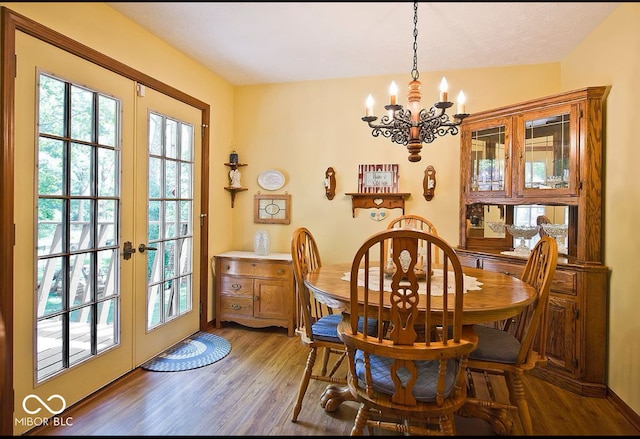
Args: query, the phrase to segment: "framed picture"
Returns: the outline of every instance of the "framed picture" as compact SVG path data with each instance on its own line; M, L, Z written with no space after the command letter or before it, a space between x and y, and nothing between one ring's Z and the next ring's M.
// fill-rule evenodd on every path
M259 194L254 195L254 223L265 223L286 224L290 224L291 197L289 194L281 195L275 195L271 194L267 195Z
M399 188L399 164L371 164L367 165L361 164L358 169L358 193L391 193L398 192Z

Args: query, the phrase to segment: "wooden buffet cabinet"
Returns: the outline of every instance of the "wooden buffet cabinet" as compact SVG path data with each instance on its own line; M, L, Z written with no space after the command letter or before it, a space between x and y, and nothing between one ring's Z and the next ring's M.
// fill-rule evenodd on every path
M246 326L258 328L270 326L278 326L286 328L289 336L293 336L295 331L295 311L294 284L291 255L287 253L271 253L266 256L260 256L252 252L232 251L214 256L216 311L216 327L220 328L223 321L232 321Z
M507 231L495 232L490 223L498 223L535 226L541 217L555 224L565 224L566 234L558 238L562 245L555 276L552 284L549 308L547 354L549 361L545 367L534 369L534 375L581 395L606 397L607 313L609 270L603 263L603 217L602 208L604 148L603 143L603 106L608 87L590 87L470 115L461 125L461 163L460 244L457 250L463 265L521 275L527 258L514 254L514 239Z

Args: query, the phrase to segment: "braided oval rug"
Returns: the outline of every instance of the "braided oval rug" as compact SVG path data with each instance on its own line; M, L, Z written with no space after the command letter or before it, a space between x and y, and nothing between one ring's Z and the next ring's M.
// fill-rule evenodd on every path
M151 371L166 372L183 371L203 367L218 361L228 355L231 349L230 343L222 337L205 332L198 332L173 346L157 356L141 365L142 368Z

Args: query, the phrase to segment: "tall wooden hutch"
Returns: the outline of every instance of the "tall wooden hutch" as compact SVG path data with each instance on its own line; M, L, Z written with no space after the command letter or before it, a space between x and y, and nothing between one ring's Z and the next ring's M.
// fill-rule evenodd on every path
M527 257L514 255L514 237L504 230L496 232L495 224L535 225L539 217L566 226L566 235L559 238L562 250L552 285L549 311L547 353L549 361L547 366L534 370L537 376L582 395L606 397L607 310L609 269L603 265L603 175L604 165L603 128L603 106L608 87L589 87L470 115L461 126L461 179L459 255L464 265L505 272L518 276L522 274Z

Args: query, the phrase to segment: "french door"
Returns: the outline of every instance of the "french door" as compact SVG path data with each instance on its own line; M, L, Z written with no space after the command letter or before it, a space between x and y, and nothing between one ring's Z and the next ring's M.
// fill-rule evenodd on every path
M14 302L14 434L20 434L67 406L75 403L134 368L176 342L198 330L199 252L199 189L200 167L195 161L201 147L200 111L148 89L142 94L135 82L17 31L16 52L19 61L16 80Z
M167 347L197 331L199 326L199 265L193 256L199 254L200 231L200 192L193 189L199 186L201 167L193 158L200 156L201 141L200 110L150 89L141 86L138 91L137 126L142 127L137 132L135 197L136 227L134 246L136 250L135 297L135 366L139 365Z

